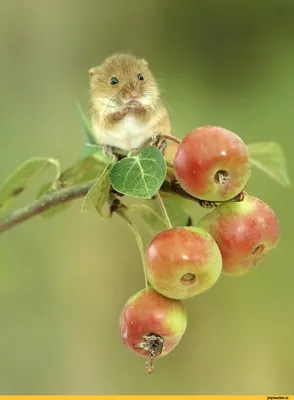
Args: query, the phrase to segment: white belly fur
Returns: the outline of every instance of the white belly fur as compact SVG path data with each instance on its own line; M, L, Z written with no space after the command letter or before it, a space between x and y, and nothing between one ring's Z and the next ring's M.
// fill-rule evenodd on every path
M97 138L102 144L116 147L120 148L124 150L129 150L140 147L153 133L149 123L142 123L136 119L136 117L132 115L127 115L124 119L117 124L110 130L105 130L98 132L94 132Z

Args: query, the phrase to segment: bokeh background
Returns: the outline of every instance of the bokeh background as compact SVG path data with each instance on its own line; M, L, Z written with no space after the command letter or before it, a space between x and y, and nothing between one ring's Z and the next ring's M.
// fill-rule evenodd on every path
M6 233L0 241L0 394L294 394L293 235L293 191L279 186L255 169L250 182L250 191L276 209L282 228L282 242L260 268L244 278L222 277L214 288L202 295L185 302L189 316L188 330L174 353L156 362L156 372L151 376L146 374L143 360L122 345L118 333L118 318L125 301L144 285L140 257L133 236L124 223L116 218L110 221L100 220L95 213L81 214L79 200L68 210L50 220L36 218ZM206 124L220 125L236 132L247 142L278 140L284 148L292 178L294 163L293 113L294 109L294 3L286 0L222 1L151 0L147 1L57 0L2 0L0 6L0 132L1 138L0 177L1 181L23 161L32 156L57 157L66 168L80 155L84 139L76 111L76 101L88 107L88 70L113 52L126 50L147 59L158 80L173 121L174 134L181 137L193 128ZM39 185L46 179L35 180L35 187L16 204L21 205L33 198ZM193 216L197 220L204 212L195 207ZM151 239L144 230L144 240Z

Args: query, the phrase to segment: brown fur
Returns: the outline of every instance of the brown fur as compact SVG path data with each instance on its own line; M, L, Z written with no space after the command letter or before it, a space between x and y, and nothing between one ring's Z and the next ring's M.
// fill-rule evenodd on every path
M148 64L145 60L135 58L132 54L115 54L107 58L100 66L91 68L89 72L90 76L92 119L93 131L98 141L104 145L108 145L127 148L140 142L140 129L142 132L142 141L146 140L155 133L170 134L171 126L168 112L162 103L160 93L155 78L149 68ZM130 126L134 131L129 138L124 138L124 135L129 135L128 125L124 126L121 122L127 117L130 122ZM119 82L115 85L111 85L110 81L112 77L116 77ZM138 80L138 73L143 74L144 80ZM136 136L136 126L138 123L138 136ZM139 98L130 98L133 93ZM117 146L113 143L117 140Z

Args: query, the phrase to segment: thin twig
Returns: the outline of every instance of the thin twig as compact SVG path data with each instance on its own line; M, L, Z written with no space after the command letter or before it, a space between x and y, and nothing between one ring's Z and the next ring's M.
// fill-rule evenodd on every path
M176 137L171 135L163 135L161 136L167 140L171 141L177 144L181 144L182 141Z
M160 194L159 195L159 191L155 196L158 201L162 214L164 218L164 220L168 228L171 229L172 227L172 225L169 217L165 206Z
M7 216L0 220L0 234L14 227L19 224L28 220L60 204L68 202L85 196L91 188L96 181L97 180L92 180L81 184L71 187L63 189L57 192L50 193L26 206L13 212Z
M166 193L171 193L169 194L177 195L182 198L198 203L202 208L213 208L219 205L224 203L239 202L243 201L245 194L246 194L245 189L243 190L238 194L234 197L230 199L221 201L206 200L202 200L191 195L184 190L177 181L171 181L173 182L166 181L165 180L160 189L161 192Z
M176 181L174 182L164 181L160 189L161 192L166 193L175 194L179 196L180 197L190 200L199 204L201 203L201 200L196 198L195 198L186 192L181 187Z

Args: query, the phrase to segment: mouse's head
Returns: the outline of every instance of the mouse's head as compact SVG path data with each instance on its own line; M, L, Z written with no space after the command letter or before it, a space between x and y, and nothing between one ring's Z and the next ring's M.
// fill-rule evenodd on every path
M91 68L89 72L93 103L99 107L104 106L104 110L109 113L116 112L124 105L131 101L138 101L144 106L155 107L157 101L159 97L159 91L154 78L145 60L136 58L130 54L115 54L105 60L101 66Z

